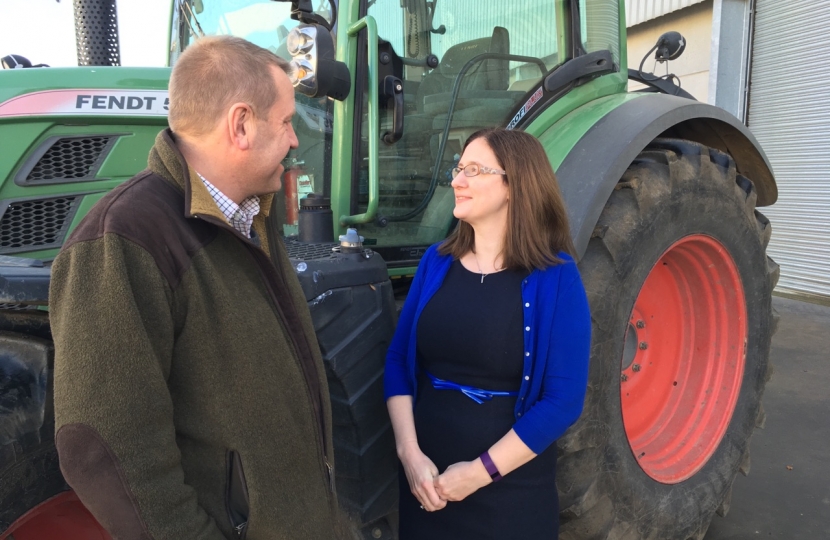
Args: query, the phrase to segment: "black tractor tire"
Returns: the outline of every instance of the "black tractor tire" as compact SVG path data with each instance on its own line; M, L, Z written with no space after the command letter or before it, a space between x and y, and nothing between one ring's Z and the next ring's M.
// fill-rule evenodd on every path
M0 536L25 513L51 497L69 489L61 474L54 442L54 418L52 400L53 347L50 341L17 333L2 331L0 335L0 349L3 353L0 357Z
M715 513L726 514L736 473L749 470L749 442L755 426L763 422L762 393L771 372L769 352L774 323L770 297L779 275L777 265L765 255L771 232L769 221L755 209L756 193L751 181L737 173L734 161L726 154L689 141L659 138L638 156L621 179L606 204L579 266L592 312L592 344L589 386L582 417L558 442L559 455L557 483L560 495L560 540L702 540ZM673 484L658 482L644 472L630 448L623 421L621 399L621 363L632 310L647 277L664 252L679 240L690 235L705 235L719 241L732 256L743 286L747 311L745 366L735 407L722 440L706 463L688 479Z

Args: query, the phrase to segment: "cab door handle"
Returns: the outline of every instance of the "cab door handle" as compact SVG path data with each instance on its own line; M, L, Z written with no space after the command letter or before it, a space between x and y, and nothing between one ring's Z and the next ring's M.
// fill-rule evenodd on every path
M386 144L391 145L397 142L402 137L404 121L404 102L403 83L399 78L389 75L384 78L382 92L387 102L392 101L393 122L392 131L385 132L382 138Z

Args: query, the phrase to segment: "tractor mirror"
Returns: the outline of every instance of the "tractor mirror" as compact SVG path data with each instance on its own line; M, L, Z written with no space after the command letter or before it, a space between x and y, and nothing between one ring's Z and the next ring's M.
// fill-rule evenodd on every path
M3 69L8 69L31 68L32 64L28 59L19 55L11 54L6 56L5 56L0 59Z
M14 54L11 54L0 58L0 63L3 69L14 69L31 68L50 67L46 64L39 64L33 65L30 60L22 56Z
M663 62L677 59L684 52L686 44L685 38L678 32L674 31L670 31L663 34L659 37L656 46L655 59L659 62Z

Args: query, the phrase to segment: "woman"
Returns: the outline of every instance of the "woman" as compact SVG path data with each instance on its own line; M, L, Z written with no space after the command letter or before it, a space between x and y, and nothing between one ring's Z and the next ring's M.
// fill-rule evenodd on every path
M587 383L590 336L590 318L584 289L572 256L574 251L564 206L551 166L540 143L527 133L487 128L468 138L452 182L459 225L446 241L428 249L421 261L404 306L386 361L385 392L402 468L400 483L400 539L556 539L558 534L558 497L555 483L556 441L581 413Z

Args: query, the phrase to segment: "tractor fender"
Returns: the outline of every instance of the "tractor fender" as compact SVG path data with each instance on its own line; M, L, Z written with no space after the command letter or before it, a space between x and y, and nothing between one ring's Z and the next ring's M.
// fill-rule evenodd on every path
M738 172L754 182L757 193L757 206L772 205L777 199L777 188L769 161L753 135L738 119L724 110L714 106L675 96L658 94L645 94L641 97L626 101L597 121L578 141L562 162L556 173L569 215L571 229L578 258L584 254L598 219L614 187L637 155L658 137L670 137L694 141L729 154L734 159Z

